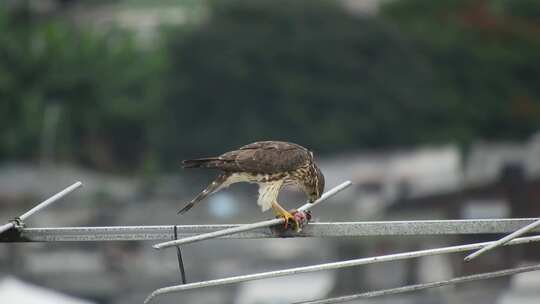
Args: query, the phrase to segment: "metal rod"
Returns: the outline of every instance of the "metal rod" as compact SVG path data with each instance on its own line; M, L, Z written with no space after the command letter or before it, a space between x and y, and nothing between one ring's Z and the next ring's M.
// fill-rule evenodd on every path
M339 297L317 300L298 302L295 304L325 304L346 302L358 299L374 298L375 297L399 294L409 292L422 290L444 286L482 280L502 277L527 272L537 271L540 270L540 265L534 265L530 266L527 266L516 268L477 274L453 278L448 280L410 285L401 287L367 292Z
M17 218L23 221L35 213L45 208L51 204L57 201L61 198L70 193L81 186L82 186L82 182L78 181L77 182L68 187L52 196L29 210ZM0 234L14 227L17 221L12 221L0 227Z
M277 219L268 220L250 224L243 225L238 227L231 228L199 235L171 241L156 244L152 248L159 249L186 244L233 234L261 228L268 227L284 223L284 218L275 218ZM323 194L319 199L312 203L307 203L300 207L297 211L306 211L348 187L352 184L350 181L346 181Z
M0 234L1 234L10 229L14 227L15 225L15 221L11 221L1 226L0 227Z
M186 274L183 260L182 255L181 249L178 245L177 250L177 258L179 267L181 282L182 284L186 284L187 282ZM177 226L174 226L174 238L175 240L178 239Z
M540 219L536 221L527 225L508 235L484 247L479 250L472 253L464 258L465 261L470 261L475 258L486 252L495 248L501 246L510 241L540 226Z
M254 280L264 279L326 270L330 270L369 264L409 259L425 256L460 252L478 249L490 243L489 242L478 243L438 248L378 256L314 265L266 272L250 274L197 282L181 285L171 286L158 289L153 292L145 299L144 304L148 303L154 298L159 295L178 292L186 290L237 283ZM514 245L540 241L540 236L516 238L504 245Z
M313 222L308 225L299 233L288 231L286 235L276 233L269 228L262 228L226 236L220 238L251 239L291 237L355 237L378 236L405 236L451 235L472 234L495 234L510 233L532 222L536 219L476 219L472 220L434 220L412 221L378 221L356 222ZM146 241L169 240L174 239L173 233L175 225L163 225L159 226L117 226L95 227L66 227L44 228L22 228L19 235L0 235L0 242L74 242L87 241L91 242L100 241ZM229 224L225 225L177 225L178 238L187 237L242 226L238 224ZM533 230L540 233L540 227Z

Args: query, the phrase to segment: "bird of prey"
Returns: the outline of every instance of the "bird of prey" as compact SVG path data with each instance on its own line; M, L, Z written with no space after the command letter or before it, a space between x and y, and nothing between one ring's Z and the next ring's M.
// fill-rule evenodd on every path
M199 202L208 196L234 183L242 182L255 183L259 185L259 194L257 202L263 212L272 208L276 216L285 218L285 228L291 219L296 225L297 230L300 229L298 216L294 216L295 210L288 211L281 206L277 200L281 188L286 185L293 185L301 188L308 198L309 202L313 202L321 196L324 190L325 182L323 174L315 162L312 152L298 144L279 141L260 141L243 146L238 149L223 154L219 156L186 160L182 162L184 168L200 168L217 169L221 171L218 177L211 183L182 209L178 213L180 214L186 212Z

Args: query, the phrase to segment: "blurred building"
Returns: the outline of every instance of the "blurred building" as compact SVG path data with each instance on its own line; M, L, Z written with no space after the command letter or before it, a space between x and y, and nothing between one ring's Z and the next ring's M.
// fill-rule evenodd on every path
M352 179L355 185L332 200L317 207L313 214L319 221L338 221L529 217L540 212L535 202L540 201L539 136L523 143L476 143L464 159L457 147L449 146L420 148L411 150L339 155L321 160L321 166L327 177L329 187L347 179ZM267 218L253 202L256 191L255 186L235 186L193 209L187 216L179 217L173 212L198 191L210 177L164 176L151 181L135 177L118 177L62 166L35 167L13 163L0 166L0 221L5 221L76 179L84 180L84 188L28 221L28 226L76 226L222 223L247 223ZM98 243L14 244L0 246L0 274L12 274L34 283L102 303L131 303L139 301L152 289L173 284L179 279L174 252L156 252L143 242ZM495 236L474 236L343 239L302 239L231 241L217 240L186 247L184 252L189 281L194 281L317 263L481 241ZM296 293L298 300L342 294L447 278L458 275L503 268L538 258L538 249L531 244L514 248L497 250L474 263L463 264L459 255L447 255L348 269L306 277L305 293ZM409 296L411 303L459 303L480 295L490 294L483 303L493 303L497 299L513 299L526 293L522 283L501 279L495 283L481 283L461 289L453 298L447 288ZM244 303L275 303L274 297L252 292L266 286L267 281L262 281L182 294L164 298L162 303L192 302L203 303L229 302ZM293 277L275 281L275 287L293 293L301 287L290 283ZM284 193L283 202L304 201L301 193L290 191ZM310 289L317 286L318 294ZM305 280L299 279L295 283L301 284Z
M29 0L28 3L31 9L36 13L43 16L60 16L71 20L76 24L94 27L99 30L107 30L113 28L121 28L134 31L144 44L151 42L156 38L155 32L161 28L172 25L186 25L199 22L208 16L208 2L199 0L155 0L151 1L129 0L110 0L96 1L74 0ZM358 14L375 14L377 10L381 0L366 0L360 1L352 0L341 0L343 6L351 12Z
M77 25L92 28L97 31L105 31L118 28L133 31L143 44L149 44L157 38L156 32L163 27L188 24L198 22L207 15L207 5L205 1L189 0L156 0L152 1L122 0L88 1L82 0L28 0L29 8L38 16L45 17L58 17L66 20L70 20Z
M24 282L16 278L7 276L9 277L0 278L0 299L5 302L12 302L28 304L92 304L92 302L65 295L55 291Z
M540 173L537 166L540 162L539 137L535 136L525 143L476 143L463 159L458 149L453 147L421 149L414 151L358 157L349 163L346 159L334 160L331 172L347 172L355 181L356 192L348 200L357 202L356 214L361 218L383 220L506 218L525 218L540 214L540 206L534 202L540 201ZM337 294L358 292L358 284L348 282L360 282L369 289L388 288L413 283L440 280L449 277L486 271L519 265L522 261L538 261L540 250L537 246L528 245L515 248L503 248L471 263L464 264L460 255L428 257L384 265L373 265L345 271L336 285ZM343 243L344 249L366 257L393 252L400 252L478 242L497 237L476 235L459 237L377 238L355 245ZM512 287L519 291L509 291L502 297L515 299L517 303L528 303L526 299L540 300L538 292L523 292L527 295L515 296L528 287ZM444 298L449 303L459 303L477 295L474 290L469 290L460 297L448 300L442 291L438 296L437 303ZM499 280L502 290L508 290L511 281L513 286L523 281L517 275L514 280L504 279ZM495 303L500 295L496 292L482 303ZM417 303L424 300L424 292L410 302ZM539 279L539 274L531 273L530 278ZM523 298L523 302L516 300Z

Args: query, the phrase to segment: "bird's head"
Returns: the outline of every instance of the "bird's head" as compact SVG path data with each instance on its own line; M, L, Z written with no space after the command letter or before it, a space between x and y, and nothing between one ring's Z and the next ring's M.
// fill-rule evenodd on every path
M307 186L305 190L307 190L306 193L308 196L309 202L313 203L316 200L320 198L324 191L325 185L325 181L324 176L318 166L314 164L313 165L312 169L313 179Z

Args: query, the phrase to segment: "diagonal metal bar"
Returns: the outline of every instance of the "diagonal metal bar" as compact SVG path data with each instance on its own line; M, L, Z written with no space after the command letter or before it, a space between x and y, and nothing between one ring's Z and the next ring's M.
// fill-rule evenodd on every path
M540 226L540 219L536 221L527 225L508 235L490 244L471 254L464 258L465 261L470 261L475 258L486 252L495 248L501 246L510 241L526 233L527 233Z
M432 220L410 221L377 221L355 222L313 222L308 225L299 233L288 231L282 235L267 227L221 237L231 239L251 239L293 237L320 237L324 238L335 237L400 236L458 235L467 234L497 234L510 233L535 221L535 219L525 218L521 219L485 219L463 220ZM147 241L170 240L174 239L174 227L176 227L178 238L189 237L220 230L243 226L240 224L219 225L183 225L127 226L81 227L29 228L21 228L18 234L0 234L0 242L78 242L85 241L89 242L104 241ZM540 233L540 227L533 230Z
M57 201L66 195L70 193L81 186L82 186L82 182L78 181L42 202L37 205L26 212L20 216L15 220L8 223L0 227L0 234L16 226L16 220L24 221L29 217L35 213L45 208L51 204Z
M264 279L326 270L330 270L356 266L370 264L415 258L419 257L460 252L478 249L490 243L491 242L478 243L430 249L408 252L356 259L315 265L258 273L197 282L181 285L171 286L158 289L153 292L145 299L144 304L148 303L157 296L161 295L206 287L217 286L254 280ZM504 245L514 245L540 241L540 236L516 238Z
M161 249L174 246L196 242L228 235L253 230L259 228L268 227L284 223L284 218L275 218L277 219L268 220L232 228L195 236L172 241L165 242L154 245L153 248L157 249ZM329 198L353 184L349 181L346 181L323 194L319 199L312 203L307 203L300 207L297 211L306 211Z
M395 288L379 290L344 296L318 300L299 302L295 304L322 304L341 303L359 299L373 298L375 297L399 294L409 292L424 290L426 289L458 284L481 280L490 279L513 275L526 272L539 271L540 269L540 265L530 265L532 266L527 266L490 272L459 277L441 281L418 284L411 285Z

